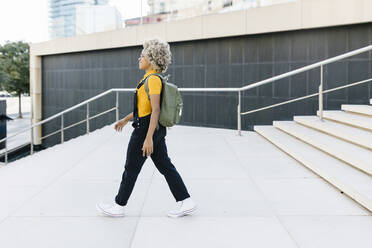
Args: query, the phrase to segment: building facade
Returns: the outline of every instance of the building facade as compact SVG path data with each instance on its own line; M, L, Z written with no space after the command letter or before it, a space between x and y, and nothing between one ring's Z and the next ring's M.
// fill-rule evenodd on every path
M76 22L75 29L76 27L75 34L77 35L93 33L98 32L102 32L122 28L122 17L120 13L115 6L86 6L76 6Z
M49 35L51 39L62 37L70 37L76 35L76 7L84 5L104 5L108 4L108 0L49 0Z
M172 63L165 74L170 74L170 81L181 88L204 88L241 87L353 50L372 44L372 15L368 9L372 8L371 1L357 0L349 5L350 1L342 0L342 6L331 0L303 0L294 2L262 8L254 8L220 14L212 14L174 22L141 25L114 31L33 44L30 51L30 73L33 123L38 122L92 97L113 88L133 88L144 73L138 69L138 60L144 40L153 37L160 37L170 43L172 54ZM182 92L184 108L180 124L210 127L230 128L235 129L237 125L237 113L238 95L232 92ZM241 98L243 112L303 96L317 92L320 81L320 73L319 68L243 92ZM370 78L372 74L372 53L368 52L328 65L324 67L324 90ZM271 124L273 120L289 120L295 115L312 115L316 114L318 98L314 97L309 99L258 112L250 115L242 116L242 130L252 130L253 125ZM369 83L326 94L324 100L324 109L339 109L342 103L366 103L372 96L372 85ZM34 129L34 143L49 146L60 142L61 137L58 133L41 141L40 137L56 131L61 127L61 117ZM115 94L111 94L89 104L90 116L100 113L115 106ZM64 116L63 126L68 126L86 119L86 106L83 106ZM132 111L132 94L128 92L119 94L119 119ZM114 110L90 121L90 131L115 122ZM64 141L85 133L86 125L83 123L65 131ZM326 4L323 10L319 8L319 3Z

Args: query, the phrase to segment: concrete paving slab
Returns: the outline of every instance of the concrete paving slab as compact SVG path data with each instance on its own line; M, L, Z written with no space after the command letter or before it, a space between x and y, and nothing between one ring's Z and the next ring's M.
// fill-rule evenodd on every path
M370 248L372 241L372 237L371 233L372 227L372 216L281 216L280 218L281 222L286 228L292 237L301 248L327 248L331 247L346 248L352 247L365 248Z
M60 179L55 184L51 185L31 199L19 209L11 216L77 216L97 216L97 211L94 205L98 202L112 203L120 185L120 181L106 180L89 180L85 179L79 180ZM132 195L127 205L127 216L139 216L145 199L147 190L150 185L150 179L138 179L132 193Z
M141 218L138 225L132 245L133 248L156 247L162 247L166 248L175 247L181 248L198 247L207 247L220 248L233 247L240 248L253 247L257 248L280 247L292 248L297 247L295 243L286 231L275 217L244 217L232 218L210 217L189 217L179 220L155 217Z
M228 178L210 179L196 179L184 178L185 183L191 196L198 205L198 211L193 215L198 216L228 217L251 216L273 216L273 213L259 189L250 180L244 179L232 179ZM166 216L167 212L173 207L175 200L169 189L165 179L154 179L151 186L142 212L142 216Z
M296 178L291 179L285 178L281 178L277 179L260 179L256 180L257 185L259 186L277 214L280 215L327 215L331 216L336 215L369 215L369 212L360 206L329 184L320 178L304 178L306 179Z
M125 219L118 219L98 216L96 217L10 217L5 222L0 225L0 243L2 247L10 248L29 247L45 248L86 247L94 248L111 247L129 247L136 228L138 217L129 217Z
M11 186L13 187L0 188L0 222L6 218L9 215L20 207L34 195L38 193L42 188L42 187L20 186Z

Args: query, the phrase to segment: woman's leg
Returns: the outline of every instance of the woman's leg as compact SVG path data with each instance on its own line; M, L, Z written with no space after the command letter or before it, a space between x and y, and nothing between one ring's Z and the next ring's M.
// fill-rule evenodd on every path
M120 205L125 206L131 194L138 176L145 161L147 157L142 155L142 148L145 137L135 130L134 130L130 138L127 150L125 166L125 169L122 175L122 178L119 190L115 198L115 202Z
M154 140L154 149L151 157L156 167L160 173L164 175L170 189L176 201L182 201L190 196L184 183L181 177L173 164L168 156L167 151L164 135L160 134L160 130L158 134L157 132L156 145ZM163 127L165 132L165 127Z

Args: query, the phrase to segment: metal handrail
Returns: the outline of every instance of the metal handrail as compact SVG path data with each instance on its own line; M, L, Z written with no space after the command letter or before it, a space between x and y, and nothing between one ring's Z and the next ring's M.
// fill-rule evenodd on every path
M251 113L263 110L269 108L285 104L295 101L302 100L302 99L319 95L319 115L321 120L323 120L323 93L327 93L331 90L323 91L323 66L330 63L368 51L372 50L372 45L370 45L365 47L330 58L310 65L299 68L289 72L285 73L239 88L179 88L179 91L190 92L238 92L237 118L238 134L241 135L241 115L245 115ZM319 67L320 67L320 80L319 93L297 98L292 100L262 108L242 113L241 112L241 92L247 90L258 87L265 84L306 71L313 69ZM31 154L33 154L33 128L61 116L61 129L46 136L39 138L42 139L48 137L57 133L61 132L61 143L64 143L64 130L76 125L86 122L87 128L87 134L89 134L89 120L116 109L116 121L118 121L119 115L119 99L118 92L131 92L135 90L135 88L112 88L71 107L32 125L0 140L0 143L19 134L31 129ZM116 92L116 106L92 117L89 116L89 103L112 92ZM86 119L67 127L63 127L63 115L85 104L87 107ZM370 79L345 86L342 86L343 88L348 87L369 81ZM7 156L8 150L5 142L5 163L7 163ZM342 89L339 87L332 90Z
M308 65L291 71L286 73L281 74L267 79L259 81L259 82L245 86L240 88L242 91L250 89L255 88L264 84L272 82L280 79L300 73L306 71L320 67L330 63L338 61L343 59L349 57L365 52L372 50L372 45L370 45L365 47L348 52L328 59Z
M324 73L323 70L324 65L326 65L343 59L349 57L372 50L372 45L364 47L342 54L322 61L314 63L310 65L299 68L286 73L281 74L258 82L253 84L242 87L238 94L237 118L238 122L237 125L238 131L238 135L241 135L241 91L252 89L265 84L270 83L283 78L295 75L296 74L314 69L320 67L320 84L318 90L318 102L319 116L321 121L323 121L323 84L324 79L323 77ZM290 103L297 99L292 99L294 100L286 101L286 103ZM253 110L248 112L254 113L258 111ZM301 96L300 99L297 100L302 100ZM248 114L246 112L242 114Z
M286 101L268 106L261 108L245 112L241 113L241 115L251 114L252 113L257 112L275 107L298 101L316 96L320 95L319 94L319 92L317 93L315 93L301 97L300 97ZM323 91L323 94L346 88L357 85L362 84L367 82L372 81L372 78L369 78L369 79L356 82L346 85L326 90Z

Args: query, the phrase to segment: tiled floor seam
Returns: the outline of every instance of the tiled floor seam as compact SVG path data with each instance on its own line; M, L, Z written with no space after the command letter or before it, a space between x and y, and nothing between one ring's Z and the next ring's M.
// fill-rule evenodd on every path
M131 248L133 244L133 241L135 237L140 220L143 218L142 215L144 207L145 204L153 181L155 173L155 168L152 173L152 175L146 192L143 203L142 204L138 219L137 219L133 233L133 234L130 240L129 245L128 247Z

